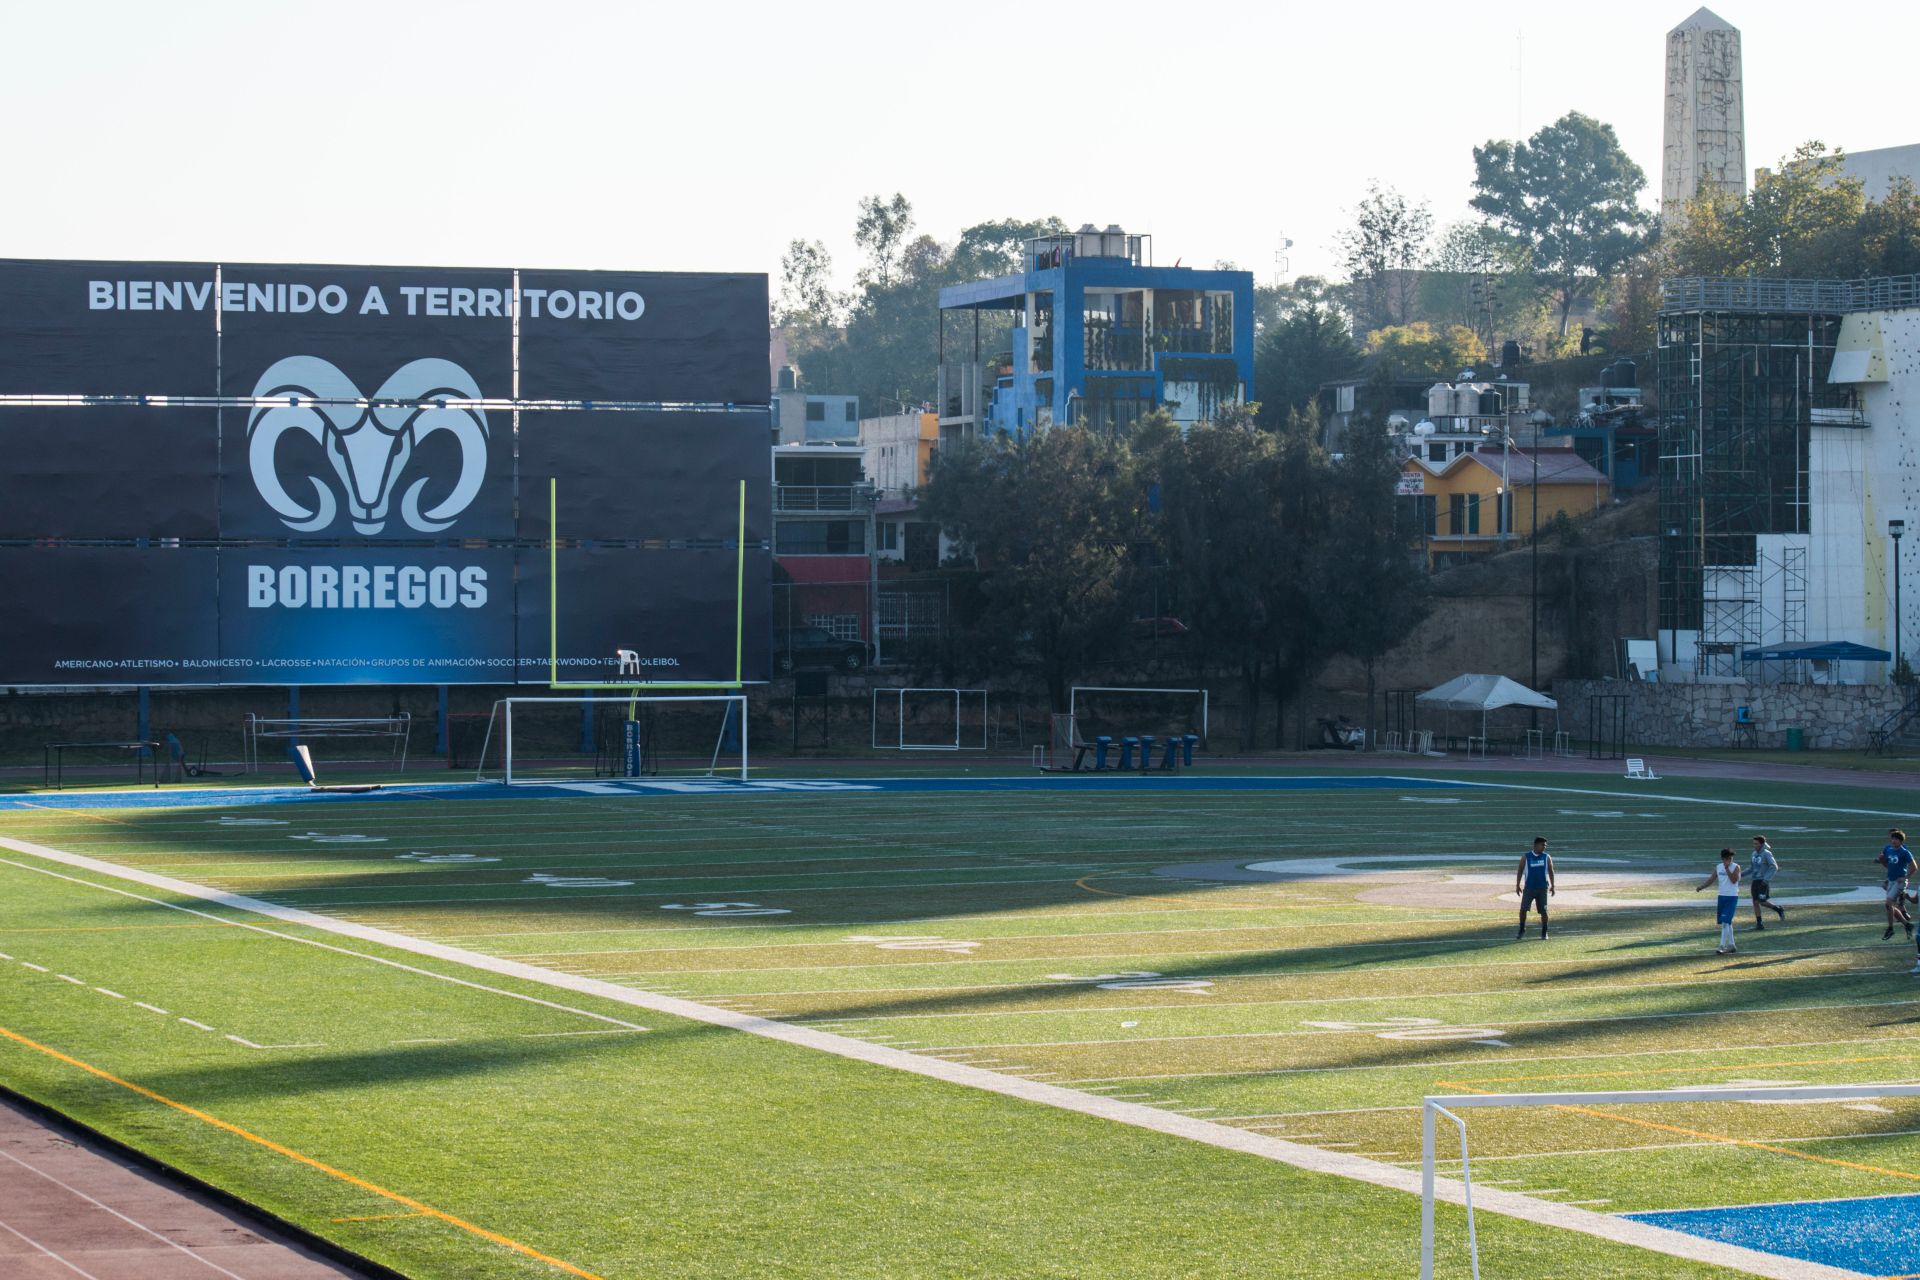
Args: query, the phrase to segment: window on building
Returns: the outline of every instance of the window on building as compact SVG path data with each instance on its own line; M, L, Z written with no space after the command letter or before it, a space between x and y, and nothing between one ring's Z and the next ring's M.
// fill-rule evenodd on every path
M1471 534L1478 534L1480 530L1480 515L1481 497L1478 493L1466 495L1467 532Z
M809 400L806 405L806 420L810 422L824 422L826 418L826 406L823 400Z
M1447 459L1448 446L1445 442L1430 441L1427 446L1427 457L1429 462L1442 463Z
M1458 536L1466 531L1465 520L1467 495L1458 493L1448 495L1448 526L1445 532L1452 536Z
M780 520L775 523L775 553L779 555L858 555L866 552L864 521L844 520Z
M898 549L898 525L893 522L879 522L876 527L877 549L884 551L894 551Z
M858 408L857 401L849 400L844 404L844 420L850 422L854 422L858 420Z
M1425 536L1432 537L1437 533L1437 523L1438 501L1436 495L1419 495L1416 499L1420 527Z
M806 620L809 625L828 631L836 640L855 641L861 639L858 614L809 614Z

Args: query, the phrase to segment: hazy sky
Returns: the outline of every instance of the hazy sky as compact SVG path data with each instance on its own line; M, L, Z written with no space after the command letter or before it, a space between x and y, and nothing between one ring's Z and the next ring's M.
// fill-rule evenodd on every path
M822 238L850 276L855 203L864 193L904 191L923 230L947 239L971 221L1048 215L1153 233L1158 262L1233 260L1269 279L1281 235L1293 237L1293 272L1329 270L1332 238L1372 177L1431 202L1440 223L1467 214L1472 146L1580 110L1611 123L1658 191L1664 37L1694 6L1624 0L1605 6L1420 2L1320 3L815 3L347 2L34 3L1 0L0 256L769 271L792 237ZM1805 138L1862 149L1920 142L1904 61L1920 41L1920 10L1881 1L1857 8L1731 0L1714 10L1744 31L1748 165L1767 164Z

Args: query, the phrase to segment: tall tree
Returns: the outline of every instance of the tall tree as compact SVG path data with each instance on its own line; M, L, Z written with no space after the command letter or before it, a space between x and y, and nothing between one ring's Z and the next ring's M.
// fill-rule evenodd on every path
M915 222L911 205L904 195L895 192L890 201L877 195L861 198L855 230L855 243L867 254L867 261L860 271L860 282L882 289L891 287L898 273L903 249Z
M1393 187L1384 187L1370 182L1367 196L1354 208L1352 225L1336 237L1343 264L1354 287L1362 315L1369 327L1409 323L1418 289L1418 273L1434 223L1427 203L1412 204Z
M774 321L782 326L796 324L832 327L840 323L846 299L832 287L832 256L819 240L792 240L782 258L780 291L775 310Z
M1259 403L1258 420L1261 426L1274 431L1287 422L1289 415L1310 407L1321 384L1353 375L1360 367L1360 349L1351 336L1345 316L1321 302L1310 298L1257 341L1255 349L1255 397Z
M1378 373L1395 378L1456 378L1463 370L1479 368L1485 360L1486 350L1476 332L1459 324L1438 330L1424 321L1405 326L1395 326L1374 331L1367 336L1364 350Z
M938 452L920 505L923 513L966 547L985 576L981 588L984 606L970 638L977 653L1009 655L1030 646L1056 710L1065 711L1072 680L1127 620L1131 548L1140 533L1140 500L1131 451L1123 439L1077 427L1058 427L1014 442L978 441Z
M1820 141L1809 141L1773 168L1760 171L1746 199L1727 191L1706 187L1688 203L1669 235L1665 250L1668 273L1681 276L1728 276L1851 277L1867 273L1869 265L1862 225L1868 207L1862 182L1843 174L1844 153L1828 151Z
M1426 263L1427 274L1422 281L1418 308L1423 319L1446 325L1462 325L1474 330L1491 351L1500 335L1513 336L1515 320L1525 314L1538 292L1526 270L1525 249L1483 220L1456 221L1441 232Z
M1651 232L1652 218L1637 202L1646 184L1645 174L1624 152L1612 127L1576 111L1519 142L1491 141L1473 150L1476 172L1472 205L1526 249L1535 279L1558 295L1560 335L1565 338L1573 307L1590 298L1644 244Z

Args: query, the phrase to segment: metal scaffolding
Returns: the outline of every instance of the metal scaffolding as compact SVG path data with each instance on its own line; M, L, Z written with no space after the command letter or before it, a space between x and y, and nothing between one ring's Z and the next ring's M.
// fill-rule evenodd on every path
M1670 281L1667 309L1660 314L1657 364L1660 501L1660 629L1699 632L1701 674L1740 674L1736 646L1803 637L1807 584L1806 553L1797 547L1763 558L1758 536L1809 532L1808 454L1810 427L1822 411L1852 407L1852 391L1826 383L1841 320L1837 313L1764 311L1738 306L1708 309L1698 290L1676 297ZM1779 599L1778 616L1769 616L1763 601Z

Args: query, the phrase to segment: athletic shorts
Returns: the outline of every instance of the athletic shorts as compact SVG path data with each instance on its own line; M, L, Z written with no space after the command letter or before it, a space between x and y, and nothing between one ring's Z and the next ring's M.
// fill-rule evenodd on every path
M1885 901L1890 904L1898 905L1907 889L1908 883L1906 877L1898 880L1890 880L1885 883Z
M1756 879L1751 882L1751 897L1756 902L1766 902L1770 900L1770 881Z
M1548 891L1545 886L1524 888L1521 899L1521 914L1525 914L1537 904L1539 911L1544 915L1548 910Z
M1719 896L1717 900L1717 922L1722 925L1733 924L1737 913L1738 903L1738 896Z

